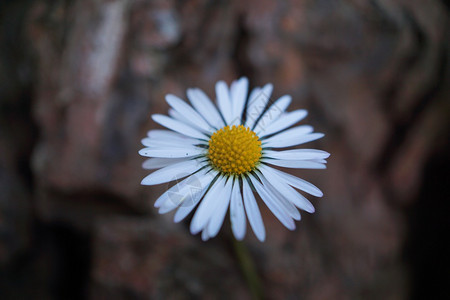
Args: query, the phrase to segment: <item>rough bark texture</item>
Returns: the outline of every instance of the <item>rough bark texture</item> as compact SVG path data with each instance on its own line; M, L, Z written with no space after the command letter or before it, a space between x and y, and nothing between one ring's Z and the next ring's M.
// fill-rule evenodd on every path
M290 109L305 108L310 112L307 122L327 136L313 145L332 154L326 171L303 171L295 173L323 188L324 198L311 200L316 207L315 215L304 214L294 233L284 229L267 209L262 210L268 234L266 243L259 243L249 231L245 242L262 283L260 292L268 299L399 299L444 292L442 284L450 280L448 250L440 242L448 235L448 191L450 103L449 98L448 6L442 1L332 0L266 1L83 0L39 1L4 1L0 6L0 288L9 297L84 297L96 299L149 298L248 298L252 295L240 261L233 250L228 223L216 239L206 243L189 233L188 222L173 225L171 216L158 216L152 204L167 186L143 187L138 184L147 173L141 169L140 141L148 129L157 127L148 116L168 111L163 97L168 92L183 97L187 87L201 87L212 97L216 80L230 81L245 74L253 86L274 83L274 98L289 93L294 99Z

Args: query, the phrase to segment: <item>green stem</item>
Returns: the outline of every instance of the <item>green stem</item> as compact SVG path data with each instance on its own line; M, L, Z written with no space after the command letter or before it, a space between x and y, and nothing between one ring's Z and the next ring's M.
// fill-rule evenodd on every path
M240 268L244 276L251 293L253 299L263 299L263 294L261 281L256 270L254 263L248 250L246 246L243 242L237 241L235 238L231 237L234 251Z

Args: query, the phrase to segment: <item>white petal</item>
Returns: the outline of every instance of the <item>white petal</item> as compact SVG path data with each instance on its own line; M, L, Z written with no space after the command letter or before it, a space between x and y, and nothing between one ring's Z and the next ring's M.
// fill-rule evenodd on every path
M307 111L302 109L298 110L287 113L282 114L279 118L259 132L256 134L261 138L267 136L285 129L295 124L307 116Z
M253 102L256 98L256 96L260 94L261 90L262 90L261 87L256 87L250 92L249 99L247 106L249 108L251 107Z
M181 205L177 210L174 216L174 222L177 223L181 221L194 209L203 195L203 193L201 194L197 194L201 197L197 197L194 199L198 202L193 202L191 206L185 206Z
M276 151L266 150L264 153L266 157L271 158L281 159L288 160L304 160L323 159L327 159L330 155L329 153L321 150L313 149L292 149L294 150Z
M150 159L146 159L142 165L142 168L147 169L156 169L160 168L177 163L188 159L190 158L148 158Z
M207 224L219 201L223 201L224 185L226 177L220 177L212 186L209 191L208 190L203 199L197 209L190 225L190 230L192 234L196 234L202 230Z
M310 161L314 162L321 163L323 164L326 164L328 162L324 159L315 159Z
M181 204L184 195L179 193L179 190L189 182L193 179L190 178L193 176L190 176L177 183L165 192L155 201L154 206L158 208L164 206L162 205L167 206L166 203L169 199L171 203L170 203L174 208ZM174 195L174 197L170 196Z
M292 100L291 96L287 95L285 95L280 98L272 104L259 120L256 125L254 129L254 131L260 133L258 132L264 131L264 129L274 122L279 119L280 115L285 111L291 102Z
M159 197L156 201L154 205L155 207L159 207L159 213L162 214L166 213L178 207L188 207L192 204L195 208L195 202L199 200L196 199L201 197L204 191L210 184L213 178L212 176L207 174L205 176L205 172L206 171L202 170L197 173L190 176L180 182L179 182L169 189Z
M274 165L282 167L290 168L307 169L326 169L326 165L325 164L314 161L302 160L297 161L295 160L290 160L270 159L264 159L263 162Z
M217 103L220 110L227 124L231 124L232 120L232 109L230 95L229 90L225 82L224 81L220 81L216 83L216 91Z
M322 133L314 133L298 135L290 135L288 134L284 135L288 131L281 133L270 138L262 142L263 147L274 148L282 148L294 146L298 145L319 139L325 135Z
M205 191L208 186L204 186L204 187L201 192L195 193L192 192L189 201L185 201L182 205L180 205L176 212L174 216L174 222L177 223L183 220L186 216L190 214L190 213L196 206L204 194Z
M192 121L194 120L188 118L187 116L177 111L172 108L169 108L168 113L171 118L178 121L203 133L206 135L210 135L214 130L211 126L208 125L209 130L206 130L197 124Z
M190 198L182 203L177 210L174 216L174 222L177 223L184 219L196 206L200 200L203 196L205 191L209 188L210 184L214 177L214 175L210 173L198 175L198 177L203 176L199 180L189 183L190 187L188 193L191 195Z
M190 101L194 107L203 117L210 125L216 129L218 129L224 126L224 124L221 117L214 104L210 100L208 96L201 90L197 88L193 89L187 89L187 95Z
M202 128L186 117L186 116L179 112L169 107L168 114L172 119L179 121L184 124L206 134L209 134L209 131L207 131Z
M169 94L167 95L166 96L166 100L169 105L176 111L192 123L195 124L204 131L207 132L211 132L209 124L205 121L201 115L197 112L189 105L179 98L173 95Z
M270 185L272 185L275 189L277 191L287 199L292 202L295 206L312 214L315 210L313 204L294 189L287 184L283 178L276 173L272 171L273 169L269 167L265 166L261 166L260 170Z
M148 138L154 141L157 140L166 142L173 141L175 140L179 142L183 142L187 144L196 144L200 143L200 140L195 138L191 138L176 132L167 130L153 130L148 133Z
M221 196L221 200L217 201L217 205L213 213L207 226L208 234L211 237L215 237L219 231L222 225L229 206L231 196L232 188L232 181L229 179L225 184L225 186L223 190L223 194Z
M203 241L206 241L210 239L210 237L207 229L205 229L202 231L201 238Z
M295 220L300 220L301 218L300 212L298 210L291 201L289 201L286 197L286 196L281 194L280 191L277 191L274 185L270 183L269 182L264 176L265 175L260 173L258 174L266 190L271 197L273 201L277 203L284 211L288 213L290 217L291 217Z
M295 230L295 224L293 220L285 210L281 207L279 203L274 200L271 195L261 183L252 175L250 177L251 181L257 192L270 210L284 226L290 230Z
M193 147L197 144L201 144L202 142L196 139L190 139L170 138L171 139L162 138L158 139L154 138L150 138L149 137L142 139L141 142L144 146L149 147L161 147L159 148L167 147L180 148L189 147Z
M179 121L171 118L164 115L154 114L156 115L152 115L152 119L156 122L160 124L165 127L180 133L190 137L201 139L206 139L207 137L199 131L186 124Z
M201 155L205 153L205 149L200 148L196 147L195 148L191 147L179 148L167 147L155 148L145 148L140 150L139 153L141 156L152 157L176 158L180 158L184 157L184 158Z
M267 139L264 140L267 141L277 138L277 139L281 139L290 138L294 136L297 137L305 135L313 132L313 127L309 125L301 125L286 130L278 133L271 137Z
M262 218L257 204L252 191L249 185L246 180L243 180L243 197L245 209L250 224L257 238L262 242L265 240L265 230Z
M282 178L286 181L286 183L294 187L312 195L317 197L321 197L324 195L323 194L320 189L315 186L312 184L304 180L292 175L279 170L275 169L272 168L272 171L276 173Z
M200 164L198 160L194 159L195 160L190 160L184 161L170 165L155 171L149 175L144 178L141 182L142 185L154 185L168 182L179 179L191 174L201 168L202 164Z
M189 124L189 126L192 126L192 122L191 124L187 118L186 118L180 113L172 108L169 108L168 113L168 115L172 118L182 122L185 123ZM196 129L198 129L197 127Z
M232 109L233 111L233 125L237 125L241 124L245 103L248 91L248 79L245 77L243 77L237 81L235 81L231 88Z
M230 218L232 230L237 240L241 240L244 238L246 230L246 224L244 206L243 207L242 197L238 179L234 183L232 192L231 196L230 209Z
M148 133L147 134L149 138L158 139L169 139L169 140L173 138L186 139L193 139L177 132L171 131L173 130L159 129L155 129L148 131Z
M273 88L272 84L266 84L264 87L256 92L252 92L251 98L250 98L247 106L246 121L246 127L252 128L257 120L264 111L266 107L272 93Z

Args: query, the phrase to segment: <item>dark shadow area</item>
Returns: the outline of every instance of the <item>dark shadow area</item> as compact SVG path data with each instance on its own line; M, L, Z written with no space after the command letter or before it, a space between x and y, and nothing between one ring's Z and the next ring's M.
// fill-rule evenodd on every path
M448 234L450 231L450 220L449 216L450 208L450 194L448 185L450 182L450 159L448 155L450 152L450 143L448 143L432 156L432 158L426 166L424 173L424 183L420 193L419 198L415 205L411 208L409 222L409 237L406 244L405 250L405 254L410 267L411 275L411 299L444 299L448 294L448 284L450 281L450 244L445 242L448 238ZM450 136L447 140L450 141Z
M90 263L90 241L88 237L61 223L45 224L35 224L32 245L29 251L21 254L0 269L0 288L3 299L44 299L50 295L55 299L83 299L87 298Z

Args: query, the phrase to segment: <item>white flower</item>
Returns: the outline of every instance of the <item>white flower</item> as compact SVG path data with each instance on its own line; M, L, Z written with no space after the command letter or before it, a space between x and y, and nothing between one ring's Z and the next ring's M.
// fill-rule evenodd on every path
M272 167L315 169L324 169L329 154L324 151L312 149L295 149L279 151L275 149L300 145L323 137L323 133L314 133L312 127L307 124L289 128L307 116L307 110L286 111L292 97L285 95L270 104L270 98L273 88L271 84L253 89L247 101L248 85L248 78L241 78L231 84L230 89L223 80L216 83L217 108L204 92L196 88L187 90L187 96L192 106L172 94L167 95L166 100L171 107L169 111L170 117L156 114L151 119L170 130L151 130L141 143L147 147L139 151L140 156L152 157L143 163L144 169L158 169L143 179L141 185L155 185L177 180L177 183L158 198L155 204L161 214L176 210L174 221L179 222L197 207L190 225L191 234L196 234L201 231L203 241L216 236L229 209L232 230L236 238L240 240L244 238L246 230L246 215L257 238L261 241L265 241L265 229L254 193L258 193L262 200L283 225L291 230L295 229L294 220L300 220L299 209L312 213L315 207L296 189L321 198L322 193L317 187L306 181Z

